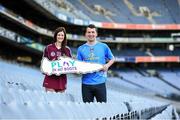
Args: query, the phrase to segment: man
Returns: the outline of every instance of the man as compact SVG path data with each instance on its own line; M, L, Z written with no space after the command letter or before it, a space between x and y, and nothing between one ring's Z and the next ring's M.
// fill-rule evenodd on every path
M87 43L84 44L79 47L77 53L77 59L82 61L96 63L103 64L103 69L100 71L92 73L83 74L82 77L82 94L83 102L93 102L95 97L97 102L105 102L107 101L106 92L106 87L105 83L107 78L107 71L110 66L114 63L114 57L109 47L104 43L103 43L96 41L97 33L97 31L95 25L91 24L86 28L85 36L87 40ZM109 60L108 62L106 61Z

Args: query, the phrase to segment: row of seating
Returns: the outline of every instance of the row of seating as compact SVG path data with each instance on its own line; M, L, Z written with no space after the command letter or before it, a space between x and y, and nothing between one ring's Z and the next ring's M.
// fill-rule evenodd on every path
M165 105L169 103L167 103L129 94L120 92L114 89L108 85L108 94L107 92L108 99L108 103L99 103L95 102L91 103L83 103L81 99L81 81L79 76L73 75L68 75L68 88L66 92L61 94L62 93L57 93L45 92L42 87L43 75L39 70L21 65L14 64L2 61L0 61L0 67L5 69L0 69L1 74L0 79L0 115L2 119L46 119L93 119L113 116L119 114L123 114L134 111L140 111L144 109L147 109L151 107L156 107ZM9 71L14 70L16 71Z
M85 16L90 16L87 19L97 21L104 22L108 22L127 23L144 24L148 24L153 22L149 20L148 20L147 16L143 15L140 11L140 7L145 7L149 9L152 17L154 22L160 24L164 24L179 23L180 19L177 15L179 12L179 8L178 4L176 0L174 1L169 2L168 0L163 1L159 0L152 0L148 1L144 0L140 1L136 0L132 0L126 1L124 0L120 1L116 0L110 1L106 1L102 2L101 0L91 1L88 0L78 1L69 0L63 3L69 8L67 9L75 9L70 11L68 10L65 12L64 8L61 6L56 4L59 8L61 12L70 17L73 16L77 18L84 19L86 20ZM96 6L94 5L99 5L103 10L108 12L112 14L104 14L104 12L100 14L100 11L97 15L96 11L93 6ZM82 13L77 15L77 14L73 14L73 10L74 11L81 11ZM137 12L138 15L133 15L134 12ZM156 15L152 14L156 12ZM132 11L131 7L132 8L134 9ZM156 5L153 4L156 3ZM74 15L70 15L70 14L72 14Z

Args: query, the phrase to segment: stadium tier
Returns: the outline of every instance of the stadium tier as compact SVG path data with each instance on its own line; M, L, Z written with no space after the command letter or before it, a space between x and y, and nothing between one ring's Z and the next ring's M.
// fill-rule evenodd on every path
M122 84L113 78L111 82L108 87L109 88L108 95L108 103L83 103L81 99L80 86L81 82L79 77L73 75L69 75L68 86L67 92L61 94L55 93L46 93L41 86L43 81L43 74L37 69L25 66L20 66L10 62L5 62L1 60L0 63L0 67L5 69L0 70L1 74L0 79L1 86L0 88L1 96L0 105L1 109L0 111L0 115L2 119L56 119L95 119L108 118L115 117L124 119L131 118L145 119L148 118L155 118L161 116L161 118L166 118L178 117L178 115L174 116L176 114L174 106L168 105L171 103L157 100L148 99L148 98L130 94L126 93L121 93L114 89L115 85L112 84L119 85L117 89L121 88ZM132 90L137 88L142 89L148 89L147 87L141 88L138 86L125 82ZM141 84L146 86L145 80L142 80ZM169 113L163 116L161 111ZM158 111L159 115L151 115L153 114L157 114ZM146 104L142 104L145 100ZM14 70L16 71L9 71Z
M0 86L0 119L84 119L109 120L144 119L150 119L154 120L159 119L180 119L180 78L180 22L180 0L17 0L19 1L2 0L0 3ZM107 72L108 78L106 82L107 92L107 103L101 103L96 101L89 103L84 103L82 99L81 86L81 75L77 74L68 74L67 90L63 93L50 92L46 92L43 86L44 75L40 70L41 59L45 46L53 42L53 38L54 30L58 27L65 27L67 34L67 44L71 49L74 58L76 58L77 48L86 42L86 38L84 34L88 24L93 24L97 26L98 30L98 34L97 41L106 43L111 49L116 61Z
M40 0L33 0L36 2L40 4L48 9L51 9L51 12L56 9L56 10L70 18L74 18L88 20L103 22L129 23L148 24L153 23L162 24L166 24L179 23L180 19L176 14L180 14L179 11L178 1L174 0L170 2L169 0L162 1L158 0L158 1L154 0L144 1L146 0L141 1L133 0L125 0L117 1L119 0L108 1L104 1L98 0L94 1L90 0L85 0L81 1L77 0L78 1L71 0L63 1L53 0L47 1L49 0L44 0L38 1ZM156 3L156 5L153 4ZM76 14L79 13L81 14Z

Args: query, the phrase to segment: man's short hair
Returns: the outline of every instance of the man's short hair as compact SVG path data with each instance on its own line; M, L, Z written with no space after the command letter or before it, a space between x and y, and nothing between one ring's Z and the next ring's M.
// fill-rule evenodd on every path
M90 24L85 28L87 29L88 28L92 28L90 29L94 28L95 28L95 29L97 33L97 28L94 24Z
M86 27L91 28L96 28L96 27L94 24L90 24Z

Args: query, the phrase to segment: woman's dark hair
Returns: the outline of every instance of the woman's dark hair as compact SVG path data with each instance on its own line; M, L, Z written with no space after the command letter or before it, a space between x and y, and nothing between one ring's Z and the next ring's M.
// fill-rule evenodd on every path
M57 35L59 32L63 32L64 34L64 40L62 42L62 46L60 47L65 48L67 44L66 33L66 31L64 27L59 27L55 30L54 35L54 42L58 41L57 40Z
M67 40L66 35L66 31L64 27L59 27L55 30L54 35L53 39L54 37L54 42L58 41L57 40L57 35L59 32L63 32L64 34L64 40L62 42L61 46L62 52L66 54L66 50Z

